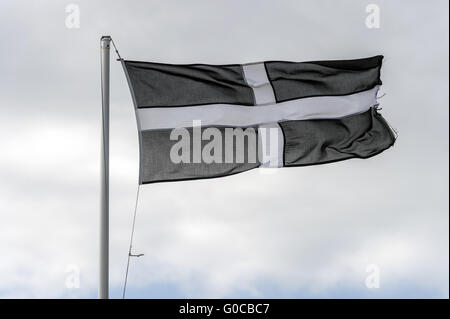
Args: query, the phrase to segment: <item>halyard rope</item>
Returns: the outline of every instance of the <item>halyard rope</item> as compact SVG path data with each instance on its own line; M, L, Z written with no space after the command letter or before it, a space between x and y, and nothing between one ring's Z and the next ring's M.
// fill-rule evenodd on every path
M122 299L124 299L125 298L127 283L129 268L130 263L130 259L132 256L135 257L139 257L142 255L132 255L132 246L134 234L136 217L137 207L139 197L140 185L138 185L136 196L135 206L133 220L132 224L132 228L130 240L129 250L128 254L126 271L123 289Z
M132 252L132 247L134 235L136 218L137 211L137 207L139 198L140 185L138 185L136 196L134 211L133 217L131 234L129 248L127 259L127 263L125 276L123 290L122 296L123 300L125 298L127 285L128 277L130 262L131 257L139 257L143 255L144 254L133 255ZM111 37L111 41L120 62L122 59L115 44L113 39Z
M123 60L122 59L115 44L113 39L111 37L111 41L114 47L116 53L119 59L119 60Z

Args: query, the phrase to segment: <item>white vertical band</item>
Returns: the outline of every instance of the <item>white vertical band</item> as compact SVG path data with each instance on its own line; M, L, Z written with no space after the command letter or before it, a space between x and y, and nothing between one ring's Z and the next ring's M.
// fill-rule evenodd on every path
M284 139L282 131L278 123L272 123L268 124L259 125L258 127L259 159L261 163L260 168L274 168L283 167L283 161Z
M246 82L252 89L254 93L255 99L255 104L258 105L272 104L276 102L273 90L268 78L264 64L265 63L256 63L250 64L243 65L244 74Z

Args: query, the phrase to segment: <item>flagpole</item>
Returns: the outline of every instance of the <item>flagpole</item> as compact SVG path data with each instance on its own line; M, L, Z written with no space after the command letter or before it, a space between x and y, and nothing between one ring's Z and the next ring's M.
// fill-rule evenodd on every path
M100 236L99 259L99 276L98 299L109 299L109 91L110 59L110 46L111 36L102 36L100 41L101 45L101 79L102 101L102 127L101 150L101 185L100 190L101 194L100 213Z

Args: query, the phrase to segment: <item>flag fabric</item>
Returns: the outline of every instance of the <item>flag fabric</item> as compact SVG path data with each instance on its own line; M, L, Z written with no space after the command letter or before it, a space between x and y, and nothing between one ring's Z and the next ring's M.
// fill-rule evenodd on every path
M395 136L387 123L378 111L377 93L381 84L380 73L383 56L352 60L301 62L274 61L244 64L220 65L194 64L180 65L122 60L134 104L139 132L140 158L139 184L219 177L235 174L259 167L286 167L322 164L353 158L368 158L385 150L394 144Z

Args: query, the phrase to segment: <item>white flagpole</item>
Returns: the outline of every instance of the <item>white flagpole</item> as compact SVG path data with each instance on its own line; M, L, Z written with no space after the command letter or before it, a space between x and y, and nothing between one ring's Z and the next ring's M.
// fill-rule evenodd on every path
M102 128L101 151L101 185L100 222L100 238L99 271L98 299L109 299L109 91L110 59L110 46L111 36L102 36L100 41L101 43L101 78L102 100Z

